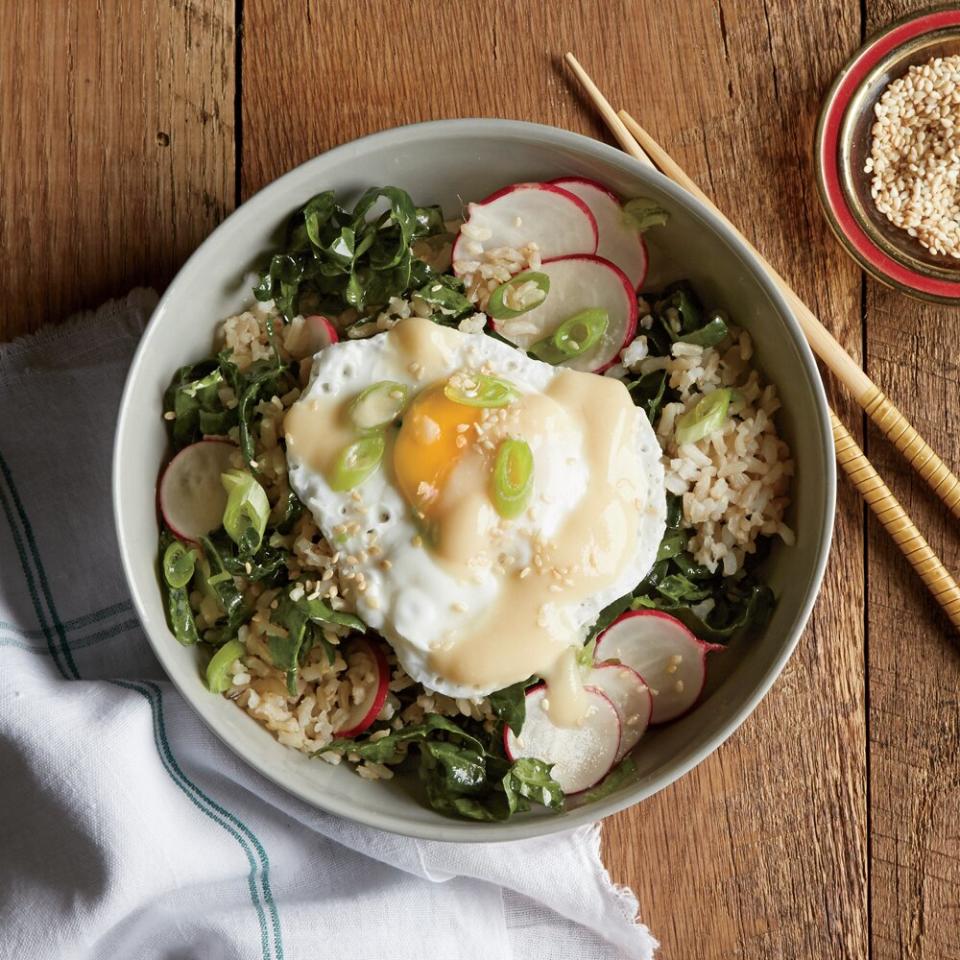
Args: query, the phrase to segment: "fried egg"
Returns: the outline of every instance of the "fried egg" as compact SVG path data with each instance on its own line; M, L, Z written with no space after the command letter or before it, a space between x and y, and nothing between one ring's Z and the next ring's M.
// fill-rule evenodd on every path
M452 697L478 698L535 674L546 677L571 647L580 644L602 608L634 588L653 565L664 529L665 500L659 444L645 416L619 381L544 364L485 334L466 334L414 317L371 339L337 342L316 355L309 385L287 416L285 427L290 484L338 553L340 580L359 616L391 644L407 674L431 689ZM399 417L382 431L382 457L370 474L347 490L336 478L338 456L363 435L350 411L362 391L389 381L407 402ZM517 513L506 516L497 501L495 471L505 441L521 441L532 456L532 478ZM506 390L500 405L482 406L473 402L486 377Z

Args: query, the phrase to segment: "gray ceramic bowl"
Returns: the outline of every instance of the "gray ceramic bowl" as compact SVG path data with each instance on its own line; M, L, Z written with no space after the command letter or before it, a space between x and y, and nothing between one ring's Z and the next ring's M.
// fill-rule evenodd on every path
M724 741L752 711L782 669L797 642L819 589L831 538L835 496L835 469L826 401L814 359L784 301L751 254L718 218L672 183L610 147L563 130L520 122L493 120L460 120L429 123L386 131L334 149L286 174L238 209L196 251L162 297L136 353L123 394L115 446L113 494L119 544L134 603L155 652L171 680L213 731L255 769L310 804L372 826L411 836L456 841L496 841L547 834L603 817L652 795L693 767ZM290 212L315 193L328 188L354 195L373 183L405 187L419 203L441 203L448 214L506 184L568 175L592 176L625 195L650 195L672 213L668 227L650 233L651 286L682 276L690 277L709 304L723 307L754 337L759 364L778 386L783 402L781 426L797 461L792 522L798 533L797 546L773 550L767 576L780 601L764 637L714 658L708 687L702 703L681 721L649 733L635 751L636 779L597 803L574 806L558 816L539 808L502 825L455 821L431 811L417 796L415 783L362 780L344 767L334 767L284 747L236 706L204 689L195 650L179 646L166 627L155 571L157 532L154 485L167 448L160 397L176 367L209 354L215 322L239 310L251 296L242 279Z

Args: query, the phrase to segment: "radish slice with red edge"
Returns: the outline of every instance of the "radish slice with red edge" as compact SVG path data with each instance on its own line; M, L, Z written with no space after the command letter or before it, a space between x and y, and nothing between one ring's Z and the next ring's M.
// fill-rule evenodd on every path
M322 315L310 315L305 318L305 325L308 331L309 338L310 354L314 354L334 343L338 343L340 338L336 328L330 319Z
M706 654L724 649L722 645L706 643L695 636L680 620L662 611L650 610L637 610L624 613L598 638L595 650L596 663L617 660L631 667L642 676L650 687L653 699L651 724L660 724L678 718L692 708L701 694L706 678Z
M359 637L351 641L345 653L345 659L348 667L368 667L374 676L373 682L368 684L359 703L352 704L340 729L333 732L333 736L348 739L358 736L376 720L383 708L390 682L390 667L381 645L363 637Z
M167 526L176 537L184 541L198 542L200 537L210 533L221 526L228 495L221 482L221 474L233 468L232 456L239 448L227 441L210 439L200 441L184 448L173 457L161 477L158 493L160 511Z
M304 324L292 345L288 342L287 347L293 357L302 361L306 361L313 357L319 352L334 343L339 342L339 333L331 320L323 315L316 314L305 317ZM300 382L302 387L306 386L308 382L312 364L305 362L300 363Z
M553 180L552 184L571 192L585 202L593 214L598 226L598 243L596 254L614 263L624 272L635 290L640 290L647 275L648 255L643 237L633 220L624 212L620 197L598 182L587 178L572 177Z
M453 271L458 277L474 272L470 265L481 260L484 252L503 248L520 249L532 242L537 244L540 257L544 259L578 253L594 253L597 247L598 235L596 220L586 204L567 190L545 183L517 183L501 189L480 202L467 204L467 218L455 241L452 252Z
M299 328L287 330L284 343L287 350L294 359L300 360L308 358L330 345L339 341L339 335L335 326L330 319L322 315L314 314L305 317Z
M653 702L651 692L644 679L636 670L624 664L602 663L594 667L585 679L585 683L604 693L617 709L621 723L621 739L616 761L621 760L639 741L645 732L652 718Z
M576 255L543 261L539 271L549 276L549 292L543 302L514 319L496 322L497 333L526 351L555 332L564 322L585 311L598 309L606 311L607 321L602 336L592 348L562 363L575 370L600 373L616 362L620 352L635 336L638 318L638 305L634 289L621 269L609 261L594 255Z
M616 707L604 693L592 687L585 687L587 712L581 724L573 727L560 727L553 723L547 711L547 685L541 684L526 691L526 718L518 738L508 726L504 730L505 752L511 761L523 758L534 758L553 765L551 775L566 795L579 793L597 784L612 768L618 756L621 726Z

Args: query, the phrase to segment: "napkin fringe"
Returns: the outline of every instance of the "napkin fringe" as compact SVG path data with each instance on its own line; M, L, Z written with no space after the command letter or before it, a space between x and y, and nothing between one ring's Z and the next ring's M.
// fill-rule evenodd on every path
M601 852L602 820L589 825L587 835L590 846L591 860L601 889L613 899L627 924L640 939L644 948L652 955L660 946L647 927L639 918L639 902L633 891L628 887L614 882L603 862Z
M83 310L72 315L61 323L44 325L34 332L20 336L8 343L0 344L0 380L5 381L34 373L42 364L49 351L58 347L62 341L69 341L82 331L87 347L112 341L120 330L138 340L158 301L158 294L151 288L135 287L125 296L107 301L94 310Z

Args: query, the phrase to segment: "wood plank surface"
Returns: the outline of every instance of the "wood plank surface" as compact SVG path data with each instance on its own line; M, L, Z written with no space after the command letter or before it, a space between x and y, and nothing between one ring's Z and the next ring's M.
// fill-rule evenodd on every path
M515 116L604 138L603 129L558 63L571 46L615 103L634 113L770 259L954 468L960 468L960 383L954 312L910 301L862 278L823 225L813 187L810 146L821 95L867 31L923 4L892 0L488 0L467 5L450 0L332 0L219 2L215 0L0 0L0 241L7 256L0 278L0 341L144 283L160 286L232 206L294 165L334 145L397 124L455 116ZM941 618L900 556L841 479L834 546L823 592L797 653L758 710L718 752L671 788L605 823L604 855L613 879L637 890L642 917L661 940L666 960L749 958L960 958L960 656ZM960 537L943 510L875 430L863 438L869 454L950 568L960 571ZM864 421L858 409L828 382L837 412L858 438Z
M872 947L876 960L899 958L960 958L960 653L949 624L872 516L867 536L869 722L870 747ZM955 471L960 465L960 376L956 309L913 301L869 280L866 287L867 371ZM949 570L960 571L960 535L956 524L944 521L945 510L880 433L871 426L865 446L869 457L885 476ZM867 33L917 8L901 0L867 0Z
M5 260L0 275L0 339L6 339L128 291L134 284L164 286L189 253L233 207L235 197L234 106L234 4L188 0L0 0L0 244Z

